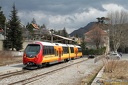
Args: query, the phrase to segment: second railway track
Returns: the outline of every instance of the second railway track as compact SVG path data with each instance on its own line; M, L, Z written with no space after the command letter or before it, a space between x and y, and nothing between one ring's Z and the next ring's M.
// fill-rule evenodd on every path
M12 72L5 74L0 75L0 80L6 78L17 75L20 75L31 71L27 70L22 70L20 71Z

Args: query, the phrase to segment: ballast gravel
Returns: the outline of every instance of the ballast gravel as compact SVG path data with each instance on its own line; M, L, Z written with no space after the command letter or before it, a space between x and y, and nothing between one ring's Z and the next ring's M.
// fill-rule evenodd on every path
M96 69L97 67L102 65L102 61L100 61L96 63L94 63L94 59L90 59L86 61L78 64L76 64L70 67L63 69L60 71L58 71L50 75L46 76L46 77L39 80L31 83L29 84L26 85L80 85L83 78L85 78L85 76L86 76Z
M7 85L16 81L22 80L28 78L33 77L31 76L35 76L41 73L44 73L57 68L59 67L63 67L64 65L71 64L78 61L82 60L86 60L84 62L72 65L72 66L59 70L51 74L51 73L35 81L25 85L80 85L81 82L83 78L84 78L98 67L102 65L104 63L101 61L96 62L98 63L94 63L94 59L88 59L88 61L86 57L84 57L79 59L68 61L70 62L58 64L53 66L48 67L37 70L35 70L31 72L20 75L16 75L8 78L2 79L0 81L0 85Z

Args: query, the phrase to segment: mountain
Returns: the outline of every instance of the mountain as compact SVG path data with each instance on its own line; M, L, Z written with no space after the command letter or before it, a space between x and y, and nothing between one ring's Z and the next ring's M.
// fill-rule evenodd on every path
M78 37L82 37L86 31L87 32L90 28L91 30L91 27L97 22L92 22L88 23L85 27L78 28L80 29L75 30L71 33L68 35L72 36L70 37L78 35Z

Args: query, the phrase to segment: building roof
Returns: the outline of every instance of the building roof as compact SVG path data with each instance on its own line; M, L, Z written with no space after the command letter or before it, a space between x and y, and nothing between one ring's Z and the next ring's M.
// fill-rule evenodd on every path
M36 24L31 23L32 25L35 29L39 29L38 25Z
M75 41L69 38L58 35L54 34L52 35L66 40L73 41Z
M103 30L97 26L95 27L89 31L85 33L85 35L89 35L93 32L94 32L98 30L101 34L102 35L107 35L107 32Z
M104 30L100 28L98 28L100 27L95 25L92 29L85 33L86 38L85 39L86 42L92 42L91 36L92 37L98 38L96 37L98 36L108 36L108 33Z

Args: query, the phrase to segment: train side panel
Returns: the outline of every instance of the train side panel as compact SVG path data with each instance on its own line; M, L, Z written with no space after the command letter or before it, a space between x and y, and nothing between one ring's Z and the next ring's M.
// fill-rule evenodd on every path
M74 51L74 45L68 45L69 49L69 51L70 59L73 59L77 56L76 55Z
M63 50L61 46L54 46L56 45L52 46L52 48L50 49L45 49L44 47L44 52L43 53L44 57L42 61L42 63L45 63L59 61L57 62L61 61L62 54L62 50ZM49 46L49 48L50 48L50 47Z
M80 46L76 46L78 50L77 52L77 56L80 57L82 57L83 56L81 47Z
M28 47L27 46L23 56L23 62L25 65L28 64L41 65L45 63L58 62L64 61L68 61L68 60L77 58L82 56L81 47L79 46L69 44L53 43L46 42L42 42L38 41L40 42L35 42L33 43L28 45ZM30 48L29 46L30 45ZM34 53L36 54L33 54Z
M59 47L60 45L62 50L61 53L62 51L61 56L61 61L65 60L66 61L70 60L69 59L69 50L67 45L66 44L62 44L58 43Z

